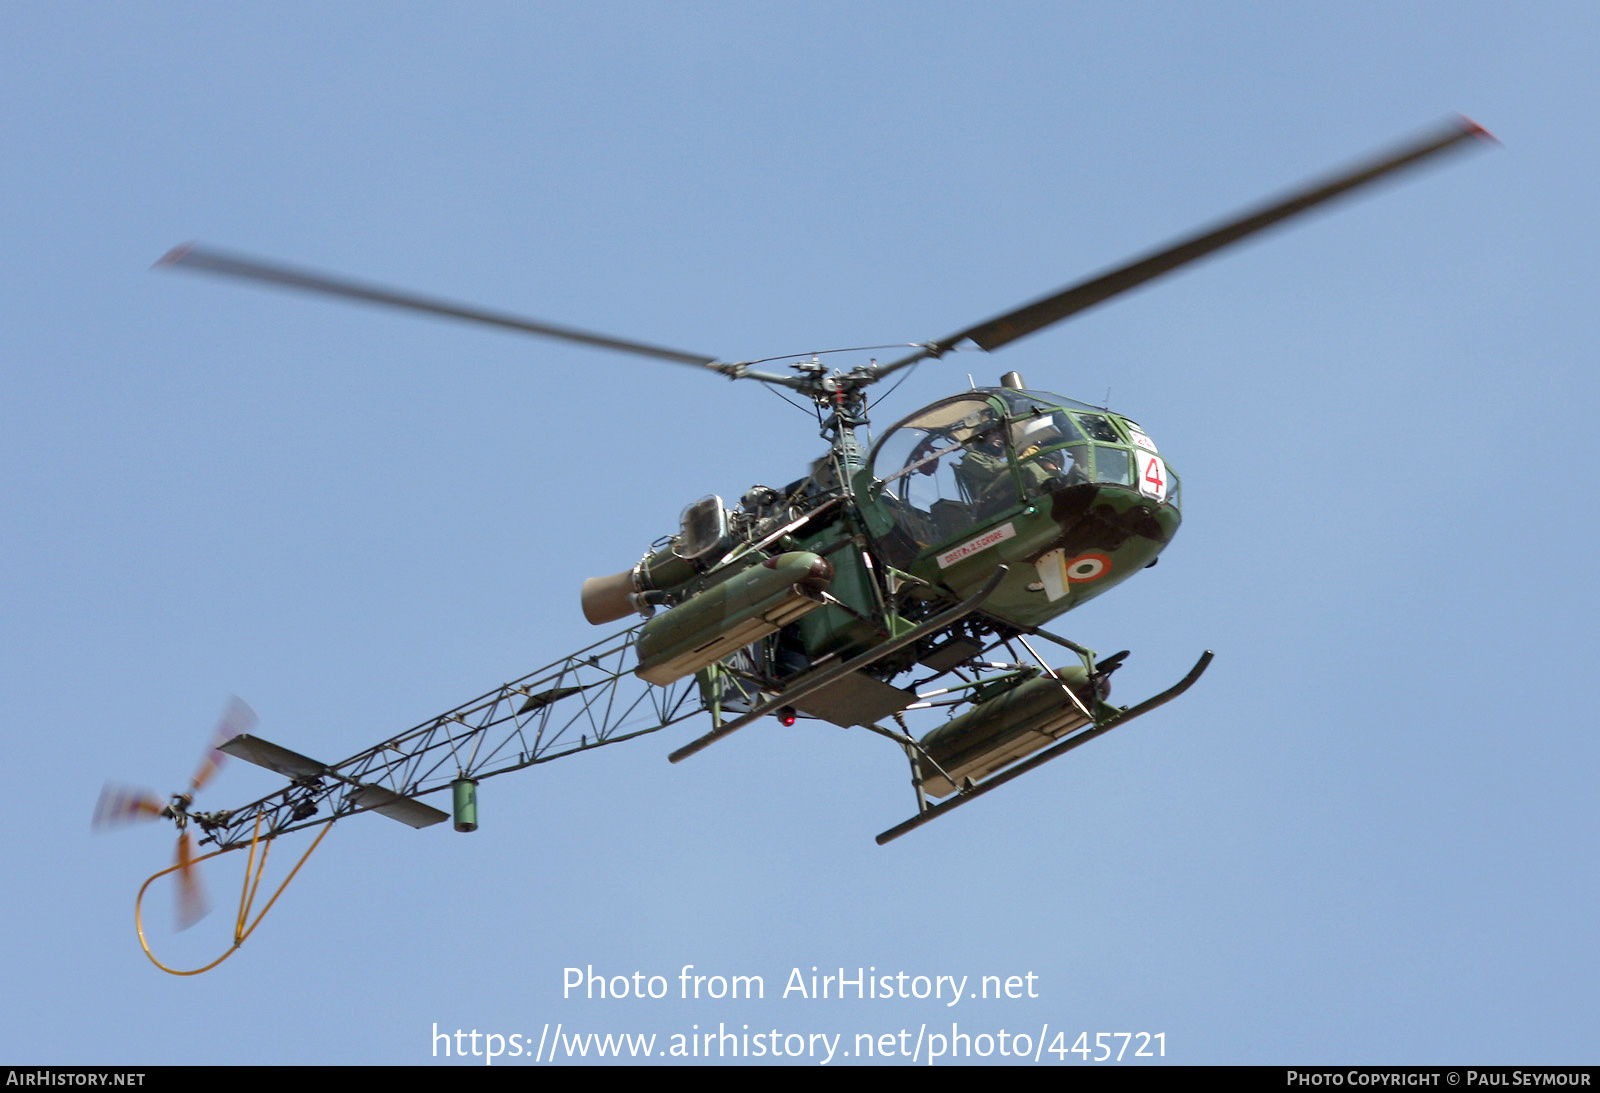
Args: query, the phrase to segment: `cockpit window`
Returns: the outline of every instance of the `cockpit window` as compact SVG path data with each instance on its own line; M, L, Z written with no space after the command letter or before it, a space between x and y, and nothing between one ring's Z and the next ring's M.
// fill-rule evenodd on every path
M1011 429L1012 446L1018 458L1027 492L1031 495L1041 492L1046 482L1061 477L1068 485L1090 481L1088 444L1084 443L1085 435L1071 415L1062 410L1050 411L1037 409L1020 420L1014 420Z
M940 460L973 446L979 446L999 433L1000 417L985 401L973 399L943 403L929 408L920 414L897 425L879 446L874 458L874 475L885 484L910 476L933 477Z
M1033 451L1085 439L1085 434L1067 413L1060 411L1051 412L1040 410L1014 422L1012 429L1012 439L1018 453L1025 458Z
M963 398L936 405L895 427L880 444L873 459L874 488L895 513L897 523L922 547L965 534L975 525L1021 504L1020 486L1010 462L1004 421L985 399Z
M1113 443L1122 443L1122 439L1110 421L1102 415L1094 414L1079 414L1078 419L1090 437L1097 441Z
M927 549L971 534L975 528L1008 518L1027 501L1076 485L1097 482L1132 487L1157 502L1176 505L1176 480L1147 437L1130 424L1132 443L1120 430L1120 420L1109 412L1050 393L984 388L934 404L893 427L872 452L872 490L900 532L901 549Z
M1094 446L1095 460L1095 480L1127 485L1131 483L1130 452L1125 448L1099 444Z
M1001 388L994 391L1005 400L1013 415L1027 412L1031 408L1051 408L1062 407L1072 410L1090 412L1102 412L1100 408L1053 393L1037 391Z
M998 389L987 393L1000 396L1010 408L1011 439L1028 497L1041 493L1052 479L1072 485L1084 482L1099 482L1136 487L1146 497L1177 508L1177 479L1160 455L1153 441L1134 423L1103 409L1045 392Z

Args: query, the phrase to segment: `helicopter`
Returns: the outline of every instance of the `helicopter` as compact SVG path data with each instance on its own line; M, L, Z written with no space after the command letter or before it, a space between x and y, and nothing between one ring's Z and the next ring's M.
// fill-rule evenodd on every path
M1213 658L1209 650L1170 688L1127 708L1110 704L1110 678L1130 653L1105 656L1043 627L1156 563L1181 525L1182 483L1166 454L1131 416L1031 387L1017 374L937 400L898 421L868 447L868 389L884 379L968 345L992 352L1337 198L1491 134L1459 117L1437 130L1125 263L890 359L831 370L813 353L782 371L760 367L792 356L735 362L392 289L188 244L171 250L157 267L218 275L445 317L689 366L790 391L812 405L828 450L801 476L781 486L754 484L732 505L712 494L684 507L677 530L655 542L632 567L583 582L578 606L594 626L634 620L627 629L345 760L329 765L241 731L218 748L290 778L288 787L238 810L191 812L192 793L174 795L170 805L128 792L111 803L120 818L166 818L198 826L220 853L368 810L419 828L452 819L463 832L477 827L477 784L487 777L645 734L709 713L711 728L668 755L674 764L766 717L791 725L801 717L883 735L906 754L916 806L913 816L876 837L883 844L1179 696L1197 681ZM945 721L918 737L906 725L908 711L944 711ZM450 814L419 799L449 789ZM180 844L180 878L198 860Z

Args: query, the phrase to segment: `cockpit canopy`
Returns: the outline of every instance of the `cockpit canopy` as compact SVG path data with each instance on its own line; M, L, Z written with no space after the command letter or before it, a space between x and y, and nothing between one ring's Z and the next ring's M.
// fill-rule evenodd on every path
M900 529L921 547L931 547L959 537L1050 491L1087 482L1127 486L1160 504L1179 506L1178 481L1157 455L1154 443L1131 420L1053 393L987 387L942 400L897 423L876 446L871 457L874 491L886 501Z

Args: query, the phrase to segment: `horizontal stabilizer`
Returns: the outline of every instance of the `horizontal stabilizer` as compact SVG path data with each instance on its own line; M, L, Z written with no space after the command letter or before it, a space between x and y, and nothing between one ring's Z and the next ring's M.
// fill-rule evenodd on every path
M326 774L328 768L325 764L249 734L240 734L219 745L218 750L230 755L247 761L292 779Z
M349 795L349 799L361 808L375 812L418 829L434 825L450 818L448 814L411 798L402 796L382 787L369 785L358 788Z

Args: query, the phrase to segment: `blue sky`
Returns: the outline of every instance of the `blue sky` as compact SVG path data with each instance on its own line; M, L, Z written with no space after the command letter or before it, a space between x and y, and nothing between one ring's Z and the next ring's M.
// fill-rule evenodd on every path
M0 219L10 259L0 269L0 494L6 514L0 684L11 728L1 925L18 1003L0 1033L0 1055L24 1063L433 1062L433 1026L538 1038L541 1030L674 1034L718 1028L840 1035L931 1032L1160 1032L1173 1062L1594 1062L1596 747L1589 702L1596 584L1581 560L1596 529L1586 486L1595 458L1595 13L1588 5L1372 4L22 5L0 7ZM626 568L697 497L789 481L822 449L813 422L754 385L598 351L147 269L171 245L190 239L731 359L935 337L1024 301L1459 112L1503 139L1000 351L921 366L875 414L880 429L932 399L1016 368L1033 386L1111 405L1143 423L1184 479L1185 526L1157 568L1058 622L1057 630L1101 650L1134 649L1116 684L1124 702L1160 690L1209 647L1217 663L1183 700L884 849L871 840L913 806L898 752L860 730L759 725L676 767L664 759L688 728L484 783L480 832L414 831L371 817L338 825L247 946L212 974L174 980L147 963L132 932L132 894L172 853L167 831L86 832L103 780L178 789L230 693L255 706L265 738L331 761L592 641L576 600L582 579ZM959 1002L782 998L791 969L1036 978L1038 998ZM664 976L663 1000L563 998L564 968ZM681 967L764 978L767 997L746 1003L677 997ZM186 935L151 928L161 954L199 964L225 947L226 909ZM210 808L251 801L273 782L235 763L205 792ZM207 874L219 906L239 867L226 858Z

